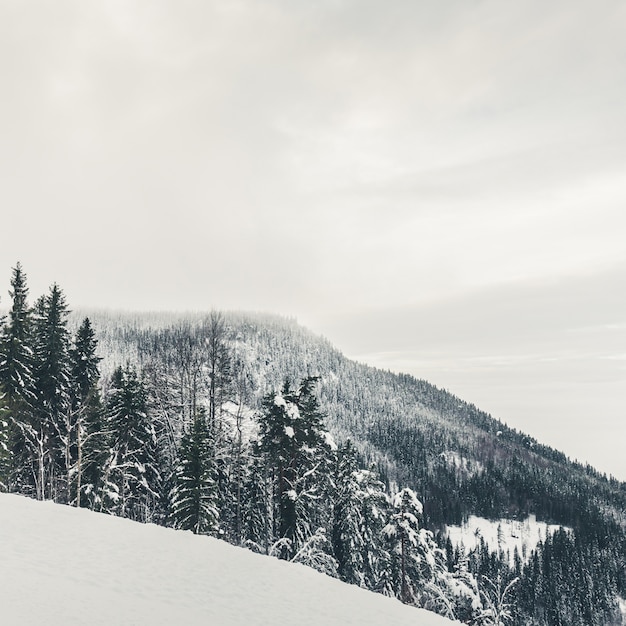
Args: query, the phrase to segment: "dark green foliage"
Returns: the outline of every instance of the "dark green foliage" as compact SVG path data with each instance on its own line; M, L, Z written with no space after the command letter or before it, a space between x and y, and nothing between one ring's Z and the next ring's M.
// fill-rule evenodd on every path
M37 485L42 497L64 502L69 501L69 476L73 462L71 452L71 444L72 428L70 410L70 361L69 354L70 340L67 325L68 310L64 295L55 283L51 288L49 294L40 298L36 304L33 324L35 353L34 368L36 394L34 428L38 435L43 455L38 461L45 466L39 469L38 474L43 483Z
M323 418L314 390L317 378L311 377L303 380L297 391L292 390L288 382L284 384L282 392L269 394L263 403L263 410L259 418L259 448L272 470L276 504L274 534L276 538L288 540L286 556L292 557L301 545L315 532L316 521L314 511L314 503L324 489L323 477L327 469L329 448L324 435Z
M18 262L12 273L10 295L12 299L12 305L7 319L0 332L0 387L11 412L17 413L25 406L31 405L34 401L33 355L31 331L32 322L30 309L27 302L28 290L26 283L26 276Z
M415 603L417 599L416 582L433 578L433 571L423 572L423 568L432 568L431 564L420 557L428 550L423 536L419 531L419 519L422 515L423 507L412 490L406 487L394 496L388 524L383 531L389 543L389 550L388 572L390 579L386 586L391 585L395 596L399 597L404 603Z
M141 521L151 521L159 506L161 477L159 469L156 431L147 411L147 395L144 386L133 367L123 368L119 367L112 376L110 389L106 404L107 418L107 427L110 433L111 451L105 467L105 508L118 515Z
M244 544L258 552L268 553L273 540L272 529L272 500L273 484L271 471L262 454L257 447L253 446L250 463L243 483L242 538Z
M34 330L35 342L35 366L37 397L37 408L59 430L63 417L70 405L70 359L69 355L70 339L67 324L68 310L64 295L58 286L54 283L48 295L39 299L35 308Z
M343 581L365 587L364 574L364 550L366 543L362 533L364 529L363 509L363 502L365 495L361 489L358 478L358 469L356 455L352 445L350 441L337 450L336 470L334 478L332 528L331 539L334 553L338 566L338 575Z
M619 624L619 612L615 600L615 593L624 596L624 569L620 564L626 551L626 544L617 525L604 523L598 520L593 536L584 537L581 533L573 533L561 530L539 545L529 562L523 567L520 586L517 592L517 599L522 615L529 615L538 622L544 621L549 624L594 625Z
M79 406L85 403L93 394L99 383L99 364L102 359L96 354L97 346L96 335L87 316L81 324L76 334L73 346L70 351L71 363L71 379L72 383L71 396L71 403L74 410Z
M227 334L223 316L213 311L206 323L206 336L208 383L208 414L209 427L214 433L218 427L218 417L220 409L232 379L231 356L227 343Z
M85 318L78 329L70 355L70 384L71 430L72 479L70 492L71 500L78 506L87 506L92 509L99 505L98 496L101 486L103 469L107 456L108 440L103 408L99 386L99 363L102 359L96 355L97 341L89 318Z
M31 427L35 397L35 384L33 374L33 357L31 327L31 312L27 302L28 290L26 283L26 277L19 262L12 272L10 296L12 303L8 316L0 330L0 394L2 405L2 438L3 480L5 488L31 494L35 492L30 460L33 452L33 440Z
M209 434L204 416L201 414L194 422L190 432L181 439L179 462L176 471L176 484L171 495L171 521L174 527L192 531L197 534L213 534L218 526L217 489L215 479L214 447Z

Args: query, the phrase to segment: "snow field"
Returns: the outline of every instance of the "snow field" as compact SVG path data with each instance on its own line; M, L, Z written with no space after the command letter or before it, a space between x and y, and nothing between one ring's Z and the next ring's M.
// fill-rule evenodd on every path
M557 525L550 525L543 522L538 522L535 515L531 515L522 521L503 519L495 521L471 515L463 526L447 526L447 533L453 545L457 546L462 544L467 551L479 546L482 538L492 551L509 553L509 559L512 564L516 547L520 556L525 562L530 556L531 551L535 549L539 541L545 541L546 537L561 528Z
M139 523L47 502L38 502L16 495L0 494L0 620L6 626L96 624L152 625L284 626L442 626L453 623L435 614L403 605L398 601L342 583L302 566L255 554L216 539Z

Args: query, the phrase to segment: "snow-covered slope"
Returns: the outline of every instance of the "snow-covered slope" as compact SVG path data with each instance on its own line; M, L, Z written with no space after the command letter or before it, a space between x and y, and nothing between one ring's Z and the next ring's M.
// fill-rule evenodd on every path
M14 495L0 494L0 624L106 624L147 625L172 624L228 626L279 625L359 626L402 625L443 626L452 622L429 612L405 606L399 602L337 581L307 568L252 553L215 539L53 504L38 502Z
M535 515L531 515L523 521L502 519L495 521L471 515L463 526L447 526L447 534L454 546L462 545L468 550L478 547L482 539L491 551L508 553L512 564L515 548L523 561L527 559L540 541L545 541L548 534L552 534L559 529L559 525L550 525L543 522L538 522Z

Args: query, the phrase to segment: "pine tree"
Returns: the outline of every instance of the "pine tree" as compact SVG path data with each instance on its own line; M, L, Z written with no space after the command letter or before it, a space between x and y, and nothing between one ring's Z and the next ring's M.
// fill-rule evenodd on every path
M285 549L283 557L290 559L320 525L316 516L317 499L326 488L329 446L327 442L327 434L323 426L323 418L314 390L317 378L311 377L303 380L297 392L292 390L287 382L284 386L282 392L270 394L263 402L263 411L259 417L260 436L259 447L273 471L275 490L274 536L281 541Z
M352 445L349 441L337 451L337 465L333 503L332 530L331 537L334 555L338 565L338 574L342 581L361 586L365 586L364 575L365 566L363 561L365 544L365 540L362 534L364 524L362 507L364 494L361 490L358 480L356 456Z
M388 523L384 530L385 535L389 538L393 546L391 553L394 557L393 569L395 576L396 595L405 603L414 603L418 594L413 584L415 571L417 550L422 542L420 535L418 518L422 515L423 508L421 503L417 498L415 492L408 488L404 488L394 496L392 501L393 509Z
M35 490L35 484L31 459L36 443L32 426L33 414L33 406L36 398L33 371L32 329L31 311L27 303L28 293L26 282L26 276L18 262L12 273L10 295L12 299L12 305L6 321L0 331L0 395L3 405L2 423L7 425L3 427L4 471L6 487L10 490L16 490L28 493Z
M118 367L111 378L111 387L106 406L107 418L107 428L110 432L111 446L109 456L106 462L103 480L103 505L105 509L120 516L146 522L152 520L159 506L161 477L159 469L156 433L146 407L147 396L145 388L135 369L131 367L124 368Z
M35 305L34 327L36 399L34 428L38 435L39 447L38 464L44 463L44 467L39 469L39 476L43 483L39 487L42 496L65 502L69 501L69 476L73 462L71 451L70 394L70 359L69 354L70 340L67 325L68 310L64 295L58 285L54 284L51 288L49 294L40 298Z
M359 486L359 499L361 503L361 527L359 531L362 541L361 561L363 566L363 580L365 588L377 590L384 590L384 584L380 584L384 577L383 571L388 566L389 558L383 539L383 530L386 525L390 503L383 484L372 470L359 469L355 474L355 478Z
M0 387L5 396L10 410L17 413L25 406L31 405L34 401L33 356L31 333L31 311L27 304L28 292L26 277L19 262L12 272L10 295L12 299L12 306L9 312L8 321L3 325L0 337Z
M107 436L99 387L99 363L101 359L96 355L97 341L89 318L85 318L77 331L70 354L71 370L71 382L70 393L72 438L73 480L72 496L77 507L88 503L92 509L95 505L94 498L98 491L102 470L106 457Z
M211 534L217 530L219 512L218 514L213 447L208 431L204 414L200 413L194 421L190 432L184 435L181 442L180 457L176 472L176 484L171 495L171 519L174 527L192 531L197 534Z
M244 545L256 552L268 554L273 538L272 530L273 522L273 513L272 498L273 482L270 468L265 457L256 444L252 444L250 463L245 475L242 498L242 539Z
M232 360L227 341L227 333L223 316L219 313L212 312L206 325L206 338L207 358L206 363L208 378L208 397L209 405L208 426L217 436L219 427L218 418L224 396L232 379Z

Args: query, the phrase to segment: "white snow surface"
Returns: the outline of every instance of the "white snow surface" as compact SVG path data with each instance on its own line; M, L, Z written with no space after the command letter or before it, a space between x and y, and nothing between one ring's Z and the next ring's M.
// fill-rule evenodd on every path
M482 537L491 551L508 551L510 562L513 561L516 546L520 557L525 561L530 557L530 553L537 545L539 541L544 541L548 534L552 534L561 528L557 525L552 525L537 521L535 515L531 515L523 521L504 519L495 521L471 515L463 526L447 526L447 533L453 545L463 545L468 551L478 546Z
M50 502L39 502L15 495L0 494L0 622L4 624L37 625L120 624L133 625L211 624L217 626L292 625L305 626L405 626L442 626L453 623L435 614L403 605L398 601L342 583L305 567L253 553L216 539L54 504Z

